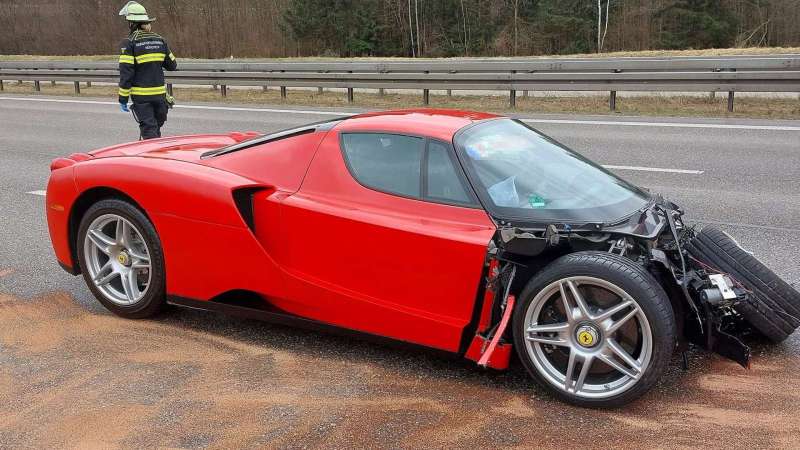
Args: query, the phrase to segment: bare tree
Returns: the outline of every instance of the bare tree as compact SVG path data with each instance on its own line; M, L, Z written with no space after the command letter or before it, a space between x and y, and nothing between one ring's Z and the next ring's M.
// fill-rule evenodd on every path
M608 29L608 25L610 4L611 0L606 0L605 25L603 30L602 23L603 12L602 9L602 0L597 0L598 15L597 22L597 53L601 53L603 48L604 42Z
M417 55L421 57L422 55L422 51L420 35L419 14L418 0L414 0L415 12L416 31L417 39Z
M514 40L513 53L516 57L518 53L518 20L519 4L519 0L513 0L514 18L513 22L514 32Z
M606 2L606 6L605 23L603 34L600 44L600 48L601 52L604 45L606 35L608 31L609 14L610 10L610 6L611 0L607 0Z
M601 53L600 45L601 47L601 23L602 15L601 0L597 0L597 7L598 11L597 22L597 53Z
M409 24L410 38L412 54L412 57L416 57L416 54L414 40L414 30L412 21L412 17L411 0L408 0L408 14Z
M464 40L464 48L465 56L469 56L469 45L467 27L467 18L464 0L460 0L461 7L463 20Z

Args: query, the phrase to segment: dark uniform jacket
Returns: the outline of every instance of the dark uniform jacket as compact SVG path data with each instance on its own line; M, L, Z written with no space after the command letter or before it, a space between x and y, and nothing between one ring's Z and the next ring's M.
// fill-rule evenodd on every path
M121 52L119 59L120 80L119 85L119 102L127 102L129 96L133 96L134 101L138 97L152 98L159 95L163 98L166 92L163 69L172 71L177 69L176 57L171 53L165 40L158 34L141 30L132 32L121 44Z

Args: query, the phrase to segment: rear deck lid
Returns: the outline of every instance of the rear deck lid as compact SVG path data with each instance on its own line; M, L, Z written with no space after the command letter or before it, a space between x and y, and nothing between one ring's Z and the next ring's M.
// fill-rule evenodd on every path
M120 156L138 156L189 161L198 161L203 153L233 145L262 135L256 132L233 132L224 134L204 134L168 137L121 144L88 152L94 158L100 158Z

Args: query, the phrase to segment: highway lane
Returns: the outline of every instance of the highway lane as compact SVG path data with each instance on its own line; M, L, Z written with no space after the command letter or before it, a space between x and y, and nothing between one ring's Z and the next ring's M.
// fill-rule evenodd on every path
M671 119L550 116L526 116L532 125L597 161L611 165L703 171L699 174L621 170L614 170L628 180L663 194L685 208L690 220L719 223L789 280L800 280L800 270L796 256L800 251L800 129L794 121ZM0 271L4 265L15 272L0 278L0 289L27 295L69 286L71 292L84 299L88 293L77 281L59 271L52 258L44 224L41 197L24 193L45 188L49 161L55 157L135 139L138 132L131 116L120 111L105 99L88 100L95 103L64 103L63 98L53 102L17 100L4 96L0 101L0 182L2 186L0 201L3 224L0 234L4 244L0 250ZM237 130L273 131L356 111L307 107L296 113L284 108L237 107L200 104L173 110L164 131L168 135ZM612 125L613 120L645 123L641 126ZM679 124L685 123L693 126L646 126L647 122ZM786 128L781 130L759 129L765 126ZM569 123L552 123L564 119ZM741 128L714 128L736 126Z
M171 311L154 321L127 321L114 318L94 300L80 278L67 275L54 261L45 223L43 197L27 193L45 188L51 158L137 138L136 124L113 104L38 102L0 99L0 405L0 447L39 446L103 446L229 447L277 445L350 447L359 444L403 446L464 447L517 444L527 447L583 446L618 447L684 447L698 445L797 448L800 433L793 410L800 396L797 385L784 383L800 370L800 332L777 348L757 347L752 372L703 352L689 354L690 372L681 372L676 364L649 396L621 411L601 412L568 407L550 399L517 368L502 374L480 371L471 364L304 331L186 310ZM603 164L703 171L702 174L615 170L630 181L662 193L685 207L690 219L717 222L789 281L800 278L800 147L800 122L770 121L531 116L528 120L578 120L582 123L533 122L536 127ZM329 114L213 109L174 109L165 130L165 135L236 130L272 131L328 118ZM611 125L600 123L615 120L642 122L708 124L709 128ZM106 417L126 417L111 425ZM783 130L753 128L779 125ZM741 128L719 128L720 123Z

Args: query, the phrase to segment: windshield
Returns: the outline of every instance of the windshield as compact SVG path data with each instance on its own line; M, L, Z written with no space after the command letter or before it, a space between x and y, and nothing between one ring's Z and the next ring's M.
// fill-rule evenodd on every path
M649 195L564 146L517 121L508 118L481 123L465 130L456 136L456 146L466 170L481 199L492 214L505 219L537 221L590 222L607 223L623 218L648 204Z

